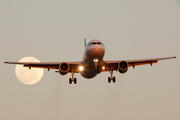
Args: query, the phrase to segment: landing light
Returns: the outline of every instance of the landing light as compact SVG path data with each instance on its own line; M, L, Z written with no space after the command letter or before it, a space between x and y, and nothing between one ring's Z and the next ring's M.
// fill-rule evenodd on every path
M82 65L81 67L80 65L79 70L82 71L83 69Z
M98 62L98 59L95 59L92 61L97 62Z
M102 68L104 71L105 67L105 66L103 66Z

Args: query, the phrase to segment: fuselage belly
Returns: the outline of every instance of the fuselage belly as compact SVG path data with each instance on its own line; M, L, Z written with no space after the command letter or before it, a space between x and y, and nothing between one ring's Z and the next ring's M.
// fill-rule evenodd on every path
M97 74L101 73L103 64L104 64L104 60L103 59L105 52L105 48L103 44L98 40L93 40L89 42L86 48L84 56L82 65L83 65L84 70L79 73L85 78L92 78L96 76ZM93 60L98 60L96 61Z

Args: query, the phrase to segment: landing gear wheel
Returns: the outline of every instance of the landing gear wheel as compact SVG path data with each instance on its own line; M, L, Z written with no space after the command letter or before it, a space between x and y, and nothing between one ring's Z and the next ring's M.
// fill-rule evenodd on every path
M72 80L73 79L69 78L69 84L72 84Z
M110 77L108 77L108 83L112 82L111 81Z
M116 78L114 76L113 78L113 83L117 82L116 81Z
M78 79L74 78L74 83L77 84L77 80Z

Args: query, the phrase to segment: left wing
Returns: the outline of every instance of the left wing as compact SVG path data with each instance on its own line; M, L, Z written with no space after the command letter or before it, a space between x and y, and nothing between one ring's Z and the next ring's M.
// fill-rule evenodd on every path
M5 62L3 63L12 64L19 64L24 66L25 67L29 67L29 69L34 68L44 68L48 69L48 71L51 69L59 69L59 65L63 62ZM70 65L68 66L71 68L73 67L75 71L75 72L79 72L78 69L78 68L81 64L83 62L65 62ZM71 69L70 70L69 72L71 72Z
M159 58L147 59L133 60L124 60L122 61L126 61L128 63L128 67L132 67L135 68L135 66L143 65L150 64L151 65L155 63L158 63L159 60L163 60L177 58L175 56L173 57L169 57ZM110 71L111 70L111 66L113 66L113 70L117 70L118 69L118 65L121 61L122 60L119 61L105 61L105 65L106 69L102 71Z

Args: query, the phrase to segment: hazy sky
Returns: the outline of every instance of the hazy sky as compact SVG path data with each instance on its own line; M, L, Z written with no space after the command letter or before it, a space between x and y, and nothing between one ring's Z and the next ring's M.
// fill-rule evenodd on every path
M50 1L42 0L17 0L13 1L7 0L0 0L0 88L0 120L55 120L59 119L66 120L180 120L180 64L180 1L178 0L48 0ZM69 85L68 81L72 74L62 76L52 70L49 71L45 70L43 78L37 84L29 86L23 84L16 78L15 71L15 65L4 65L4 61L19 61L22 57L31 56L36 58L43 62L60 62L77 61L82 60L84 49L84 44L83 40L86 36L88 42L94 38L102 40L106 48L105 60L118 60L150 58L173 56L177 55L177 60L171 60L161 61L157 64L137 67L135 69L129 68L128 72L122 75L118 72L113 72L117 80L116 84L112 83L108 83L109 72L99 74L95 78L88 80L84 78L79 74L74 74L78 81L77 85Z

